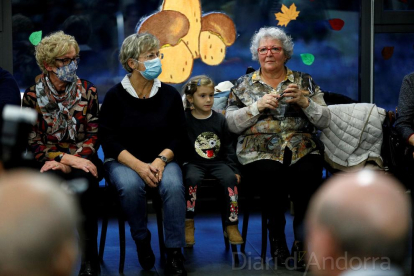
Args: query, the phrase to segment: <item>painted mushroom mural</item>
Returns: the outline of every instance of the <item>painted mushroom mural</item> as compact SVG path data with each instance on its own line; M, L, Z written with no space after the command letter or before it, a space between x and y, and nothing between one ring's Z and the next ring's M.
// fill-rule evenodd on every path
M214 66L219 64L224 60L226 53L226 47L231 46L235 42L236 36L236 29L234 23L227 15L217 12L209 13L202 16L200 0L164 0L161 11L151 15L144 20L138 28L137 33L149 32L159 38L161 47L160 52L164 57L161 61L163 70L159 78L162 82L171 83L181 83L185 81L190 77L193 67L194 59L200 58L206 64Z

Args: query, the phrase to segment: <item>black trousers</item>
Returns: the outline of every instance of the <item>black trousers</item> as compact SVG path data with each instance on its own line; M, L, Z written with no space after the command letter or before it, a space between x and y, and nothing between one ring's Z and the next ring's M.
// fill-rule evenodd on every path
M82 249L82 261L98 261L97 248L97 240L98 228L97 211L99 180L91 174L79 169L72 168L71 172L67 174L60 171L53 171L51 170L44 173L47 174L51 174L65 180L69 181L77 179L86 179L88 183L88 188L84 192L76 194L79 203L81 214L82 215L78 229L80 240L80 245ZM38 163L39 169L43 166L44 163ZM95 162L93 162L96 166Z
M268 227L270 236L279 237L284 237L285 222L285 214L289 194L294 206L294 219L293 224L295 240L300 241L304 240L303 222L310 198L322 183L322 177L323 161L321 155L309 154L303 157L297 162L290 166L291 151L285 151L284 164L271 160L261 160L250 163L243 167L243 172L249 189L257 193L258 188L263 210L268 214Z
M185 192L187 208L186 215L186 219L193 219L195 215L196 195L197 189L207 174L218 180L223 188L225 206L224 206L226 214L226 225L233 225L238 224L238 200L237 179L234 172L228 165L223 162L210 163L212 164L206 163L200 164L190 163L186 164L183 169L184 174Z

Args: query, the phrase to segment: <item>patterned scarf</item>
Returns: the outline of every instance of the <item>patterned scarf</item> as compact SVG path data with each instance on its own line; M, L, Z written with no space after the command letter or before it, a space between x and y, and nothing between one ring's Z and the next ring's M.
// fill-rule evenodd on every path
M70 112L70 110L81 98L83 87L79 78L74 82L70 83L66 86L65 93L59 94L54 87L47 75L42 74L40 79L36 86L36 90L37 102L45 120L49 127L47 133L56 137L60 141L67 135L70 140L75 141L76 133L76 121Z

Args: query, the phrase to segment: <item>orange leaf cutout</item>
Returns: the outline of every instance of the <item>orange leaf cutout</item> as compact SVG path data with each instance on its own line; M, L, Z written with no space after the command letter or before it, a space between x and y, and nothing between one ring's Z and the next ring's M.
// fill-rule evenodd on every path
M381 52L382 56L384 60L388 60L389 59L393 56L394 48L393 46L386 46L388 47L384 47Z
M289 9L283 3L282 5L281 12L275 14L276 18L279 22L277 25L285 26L286 27L288 23L292 20L296 20L300 12L301 11L296 11L296 7L294 3L293 2Z

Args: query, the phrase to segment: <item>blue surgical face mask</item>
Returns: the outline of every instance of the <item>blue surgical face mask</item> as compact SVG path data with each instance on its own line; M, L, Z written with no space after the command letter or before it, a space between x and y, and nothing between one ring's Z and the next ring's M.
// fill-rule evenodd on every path
M145 71L140 71L138 70L144 78L148 80L152 80L156 78L161 74L162 70L161 62L159 58L155 58L155 59L148 60L144 62L141 62L137 60L134 60L145 65Z
M77 78L76 74L77 66L77 65L73 60L70 64L57 68L57 72L55 72L55 73L60 80L68 82L75 82Z

